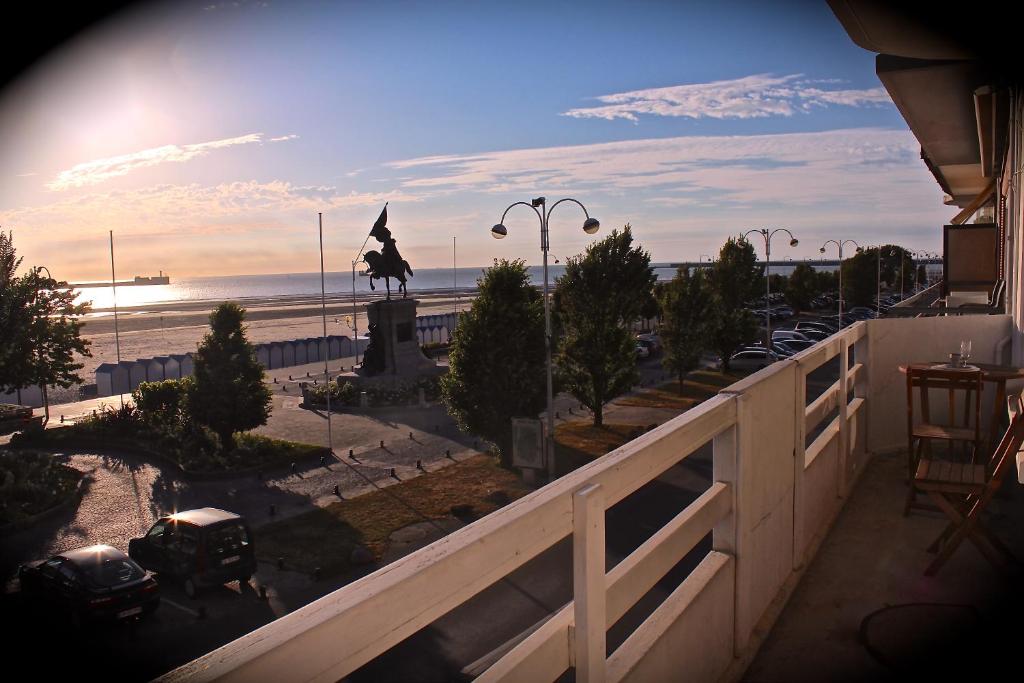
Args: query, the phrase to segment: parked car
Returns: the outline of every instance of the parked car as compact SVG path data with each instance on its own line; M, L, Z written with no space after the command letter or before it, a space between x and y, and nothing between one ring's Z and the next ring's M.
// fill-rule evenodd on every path
M4 435L15 431L24 430L34 426L38 427L42 425L43 416L34 416L34 412L31 407L12 404L0 403L0 435Z
M18 573L22 590L28 595L47 603L69 617L73 625L77 626L89 620L121 620L145 616L156 610L160 601L159 587L153 576L123 552L108 545L96 545L59 553L45 560L39 560L21 565Z
M232 512L207 507L178 513L160 518L144 537L130 540L129 555L140 564L162 576L172 577L183 582L186 595L195 597L200 588L224 584L235 579L246 584L257 568L252 533L244 518Z
M636 356L638 359L647 358L651 355L648 347L640 341L637 341L635 348Z
M773 344L780 344L791 349L796 353L802 351L815 345L820 340L814 339L803 340L795 339L788 339L773 342Z
M662 350L662 347L659 336L655 333L644 333L637 335L637 342L645 345L653 356Z
M773 341L780 340L796 339L805 341L809 338L800 331L792 330L772 330L772 337Z
M828 322L816 320L814 321L800 321L795 324L794 329L803 332L805 329L818 330L828 333L833 333L837 330L836 326Z
M738 370L757 370L766 367L779 359L777 355L762 348L747 348L733 355L730 359L730 368Z

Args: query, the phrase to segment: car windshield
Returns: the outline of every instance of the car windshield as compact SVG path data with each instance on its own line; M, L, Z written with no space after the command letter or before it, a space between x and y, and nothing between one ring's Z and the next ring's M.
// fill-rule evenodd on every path
M239 549L249 543L248 535L245 527L241 524L234 524L215 528L210 530L208 538L210 547L215 551L219 550L226 551Z
M114 587L142 578L144 574L143 570L129 559L113 558L103 558L98 562L84 567L84 572L90 583L103 587Z

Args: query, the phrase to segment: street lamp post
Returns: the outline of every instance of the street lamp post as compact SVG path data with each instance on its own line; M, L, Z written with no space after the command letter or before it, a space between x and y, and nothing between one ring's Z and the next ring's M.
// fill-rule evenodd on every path
M789 244L792 248L798 245L798 241L788 229L784 228L779 228L770 231L766 228L760 229L752 229L743 234L745 240L748 234L755 233L759 234L763 237L765 244L765 253L766 305L765 309L766 329L766 351L770 352L772 348L772 342L770 316L771 311L770 294L770 245L772 237L777 233L781 231L786 233L791 237Z
M43 401L44 413L44 424L49 422L49 414L48 393L45 379L40 383L41 397ZM52 275L46 266L36 266L36 275L38 276L39 271L46 271L47 274L48 288L50 288L49 283L53 281ZM37 278L37 283L35 295L37 301L40 288L39 283ZM41 357L41 350L39 354Z
M541 233L541 248L543 259L543 297L545 321L545 349L547 392L547 463L549 480L553 480L555 476L554 449L554 426L552 352L552 334L550 317L548 271L549 233L549 218L553 210L562 202L573 202L582 209L586 218L582 228L588 234L595 234L601 225L598 220L591 217L582 203L572 198L562 198L548 208L545 197L537 197L528 202L519 201L509 205L503 212L501 220L491 228L491 234L496 239L503 239L507 234L507 229L504 225L505 218L510 209L518 205L530 207L539 218Z
M841 330L844 326L842 321L843 305L842 269L843 261L843 247L848 243L855 245L858 253L862 251L860 245L854 240L849 239L845 240L840 240L830 239L825 242L819 250L822 255L826 250L826 246L831 243L838 247L838 257L839 261L838 272L838 286L839 290L838 303L838 326Z

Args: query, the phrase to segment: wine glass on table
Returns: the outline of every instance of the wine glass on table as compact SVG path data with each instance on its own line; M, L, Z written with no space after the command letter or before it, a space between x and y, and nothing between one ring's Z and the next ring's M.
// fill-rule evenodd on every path
M972 351L972 340L962 340L960 344L960 353L962 366L966 367Z

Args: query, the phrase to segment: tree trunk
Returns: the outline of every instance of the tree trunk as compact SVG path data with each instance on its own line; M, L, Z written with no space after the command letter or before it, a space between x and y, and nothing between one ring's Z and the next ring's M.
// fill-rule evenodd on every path
M235 442L233 434L233 430L229 429L225 431L217 431L221 444L221 449L222 453L227 453L235 449Z
M594 427L603 427L603 405L599 403L593 408L594 417L593 422Z

